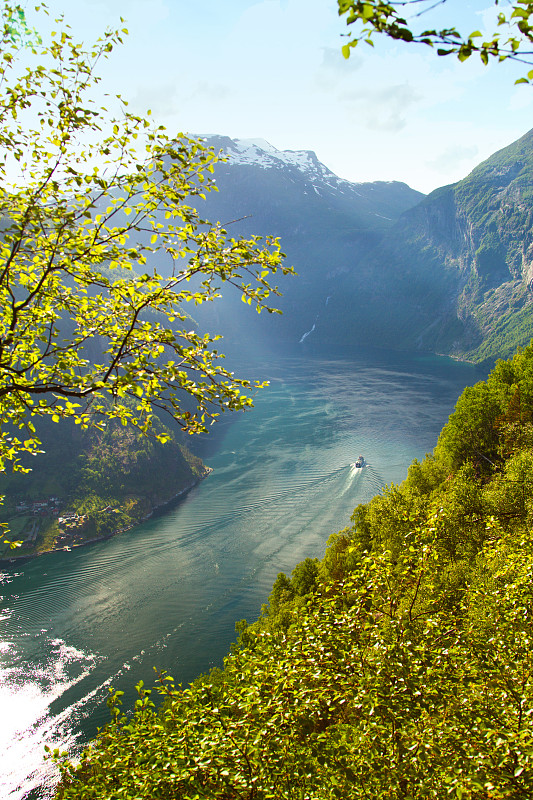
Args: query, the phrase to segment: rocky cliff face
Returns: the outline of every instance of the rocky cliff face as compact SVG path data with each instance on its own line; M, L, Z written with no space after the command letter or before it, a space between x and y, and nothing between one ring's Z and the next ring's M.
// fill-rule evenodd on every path
M533 130L519 140L482 163L462 182L435 191L414 208L405 212L372 252L365 257L344 288L344 296L332 299L331 313L342 317L351 335L388 346L414 347L477 360L509 355L519 345L527 344L532 336L533 266ZM329 328L324 335L332 338Z

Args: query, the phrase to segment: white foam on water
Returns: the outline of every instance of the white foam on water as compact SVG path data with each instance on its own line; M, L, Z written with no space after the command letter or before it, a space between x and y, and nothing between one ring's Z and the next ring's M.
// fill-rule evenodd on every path
M361 477L363 470L360 468L355 467L355 464L351 464L349 468L349 472L343 487L337 496L340 497L346 494L351 488L355 480Z
M66 708L60 715L52 715L50 709L52 703L90 674L96 663L94 656L68 645L61 638L48 641L49 658L45 663L33 668L29 680L26 665L21 665L17 658L15 644L6 641L2 646L3 668L0 672L0 707L2 711L0 723L0 749L3 767L0 777L0 797L10 800L22 800L31 789L40 785L51 792L57 780L57 770L51 762L45 759L45 746L71 751L75 748L77 738L72 731L70 724L73 707ZM74 664L77 677L68 676ZM5 664L6 656L10 656L10 664Z

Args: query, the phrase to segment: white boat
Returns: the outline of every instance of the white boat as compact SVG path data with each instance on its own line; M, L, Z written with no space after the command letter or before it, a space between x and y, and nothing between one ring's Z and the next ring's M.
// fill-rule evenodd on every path
M360 454L357 460L354 465L357 468L361 468L365 466L365 460L363 456L361 455Z

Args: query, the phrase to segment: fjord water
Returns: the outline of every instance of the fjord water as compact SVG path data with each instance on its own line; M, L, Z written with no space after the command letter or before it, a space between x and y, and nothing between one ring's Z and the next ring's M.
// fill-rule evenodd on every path
M17 800L27 796L48 797L54 780L51 766L42 762L44 744L75 750L107 722L106 696L111 685L126 692L124 708L131 706L135 682L153 683L153 668L166 669L183 684L214 665L220 665L234 637L235 620L256 618L278 572L289 572L301 559L322 555L328 536L347 525L353 508L378 493L386 483L403 480L410 462L431 450L463 387L486 376L474 367L439 358L366 351L348 355L302 354L301 350L294 355L263 358L257 365L257 374L270 379L270 387L257 395L254 411L220 424L204 458L215 471L168 511L115 538L69 552L52 553L22 565L15 565L2 573L2 645L0 651L0 746L2 754L0 796ZM368 463L362 470L351 466L361 452Z

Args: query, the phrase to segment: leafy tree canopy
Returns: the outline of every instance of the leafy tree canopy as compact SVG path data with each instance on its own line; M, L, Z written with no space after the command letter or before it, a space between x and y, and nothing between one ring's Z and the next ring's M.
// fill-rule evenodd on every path
M505 10L499 0L494 0L494 5L499 7L497 18L497 31L486 38L479 29L466 35L452 25L442 29L431 27L431 13L436 7L446 4L447 0L399 0L392 2L377 0L338 0L339 16L345 16L347 25L354 25L356 32L348 34L349 39L342 49L344 56L348 58L351 50L362 40L373 46L373 35L378 32L398 41L422 44L437 48L438 56L456 55L460 61L464 61L474 54L478 55L486 66L491 58L500 61L510 59L527 64L533 64L533 2L529 0L518 0L508 3ZM526 76L518 79L516 83L533 81L533 69Z
M46 44L28 26L22 8L3 0L0 29L0 470L9 462L18 469L22 452L37 453L40 446L34 422L45 415L57 422L69 416L83 426L112 418L149 432L155 412L167 412L189 433L199 432L221 412L251 406L250 381L238 378L224 367L214 343L218 336L198 333L184 307L216 300L224 283L238 289L245 303L272 311L268 299L279 291L268 282L278 270L285 274L293 271L283 265L278 240L235 240L219 225L202 221L193 206L195 199L214 189L212 174L218 156L203 144L184 135L168 136L163 127L128 111L127 102L118 95L116 114L94 101L100 61L108 57L127 30L108 31L88 50L78 43L61 18Z

